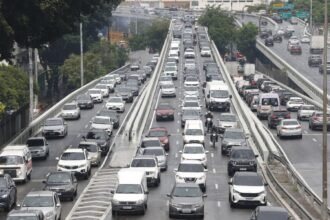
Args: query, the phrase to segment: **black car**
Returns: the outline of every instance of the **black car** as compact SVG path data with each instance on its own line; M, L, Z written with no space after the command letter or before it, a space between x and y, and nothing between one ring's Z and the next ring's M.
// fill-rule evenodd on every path
M283 34L284 38L289 39L292 35L292 31L286 30L285 29L284 36Z
M276 23L283 23L283 19L279 16L277 15L275 15L271 17Z
M259 155L255 155L251 148L249 147L242 147L234 146L236 147L232 147L227 167L227 172L229 176L233 176L237 171L248 171L257 172L257 164L256 157Z
M266 46L274 46L274 42L272 37L270 36L267 38L266 38L264 42Z
M291 117L290 112L288 110L284 109L273 109L269 116L268 117L268 127L271 128L276 128L276 127L282 119L290 119Z
M308 65L312 67L319 67L322 63L322 59L320 55L312 55L308 57Z
M45 184L44 189L45 190L53 191L57 193L58 197L62 199L70 199L72 202L77 195L77 189L78 185L77 180L73 172L59 171L56 172L51 172L47 174L47 178L42 182Z
M290 98L290 97L294 97L295 95L288 91L287 91L285 92L284 92L279 96L280 100L280 104L284 106L286 106L286 104Z
M101 149L102 151L102 155L106 155L110 148L110 138L107 132L107 131L99 129L90 129L92 130L88 131L87 135L82 137L83 140L85 141L96 142Z
M180 217L193 217L191 216L202 218L204 217L204 198L206 195L202 193L201 189L197 184L193 183L176 183L172 190L170 194L166 194L169 198L169 218Z
M283 39L282 40L282 36L278 34L274 34L273 37L273 42L280 43L281 43Z
M117 95L121 96L126 103L132 103L133 101L133 94L131 89L124 86L119 86L121 87L116 87L115 92Z
M78 105L80 109L90 109L94 108L94 104L92 98L91 99L90 95L86 94L81 94L83 95L78 95L76 99Z
M5 174L1 176L0 177L0 207L6 210L6 211L10 211L12 207L13 207L16 205L17 197L17 191L16 186L14 182L9 174Z
M110 117L110 119L113 123L113 128L115 129L119 128L120 122L120 118L119 114L115 111L113 110L104 109L100 110L97 114L97 116L105 116Z
M250 220L289 220L291 219L286 209L282 207L266 206L258 206L253 212L251 216Z
M129 88L129 90L130 88L133 94L133 96L138 96L139 94L139 89L138 82L134 80L128 80L125 85L122 86Z
M330 74L330 61L327 61L327 71L326 69L327 74ZM319 73L323 74L324 70L323 72L323 65L320 65L319 68Z
M270 31L268 30L261 30L259 34L260 38L265 39L272 35Z

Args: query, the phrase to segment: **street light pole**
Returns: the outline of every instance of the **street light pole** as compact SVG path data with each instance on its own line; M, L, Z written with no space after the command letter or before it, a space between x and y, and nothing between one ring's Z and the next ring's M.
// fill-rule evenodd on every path
M80 22L80 65L81 81L81 88L84 84L84 76L83 61L83 37L82 26L82 22Z
M324 0L325 7L324 8L324 40L323 61L323 123L322 144L323 153L322 164L322 198L323 202L322 213L322 220L327 220L328 218L328 189L327 191L328 185L328 180L327 173L328 169L327 164L327 156L328 158L327 151L327 103L328 105L327 96L327 53L328 25L328 12L327 7L328 5L327 0Z
M312 14L313 8L312 3L313 5L313 0L310 0L310 23L309 21L310 25L309 23L310 27L310 30L313 35L313 31L312 33L313 29L312 31L313 26L313 22L312 21L313 15Z

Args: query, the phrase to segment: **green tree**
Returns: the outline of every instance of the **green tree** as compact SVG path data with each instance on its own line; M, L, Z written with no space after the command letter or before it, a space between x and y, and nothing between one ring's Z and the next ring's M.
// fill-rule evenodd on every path
M27 74L20 69L16 67L10 66L0 66L0 100L2 107L4 106L8 109L17 109L24 104L28 103L28 90L29 92L28 79Z
M134 35L128 38L129 46L132 51L140 50L144 50L146 47L146 39L145 34L137 34L139 35Z
M242 28L239 29L237 33L236 44L237 42L237 49L243 53L246 57L248 62L254 62L256 57L256 37L258 33L258 29L255 25L250 22L246 24L243 24Z
M222 55L228 52L228 46L230 46L235 40L236 33L234 17L221 9L219 5L218 7L208 7L202 16L201 15L198 22L202 25L208 27L209 34L211 38L215 43L219 51Z
M151 25L147 28L145 34L147 45L148 47L157 51L161 51L163 44L167 36L167 35L169 28L169 24L170 24L168 20L159 19L154 21L153 21Z

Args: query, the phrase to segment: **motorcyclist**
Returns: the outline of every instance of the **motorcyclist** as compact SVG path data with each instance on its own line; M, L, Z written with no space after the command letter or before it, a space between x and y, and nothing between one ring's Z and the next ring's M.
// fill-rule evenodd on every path
M218 133L216 128L212 128L210 136L210 140L212 143L213 147L215 147L215 143L218 142L218 136L219 138Z
M211 128L212 130L213 124L213 120L212 122L213 116L213 115L209 110L205 115L205 125L207 128L208 133L210 130Z

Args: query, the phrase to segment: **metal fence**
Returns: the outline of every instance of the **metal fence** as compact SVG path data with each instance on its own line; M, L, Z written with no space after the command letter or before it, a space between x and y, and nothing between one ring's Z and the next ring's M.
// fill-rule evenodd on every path
M26 104L16 111L11 114L6 113L1 116L0 114L0 147L4 145L8 142L18 134L25 128L28 126L29 122L29 104Z

